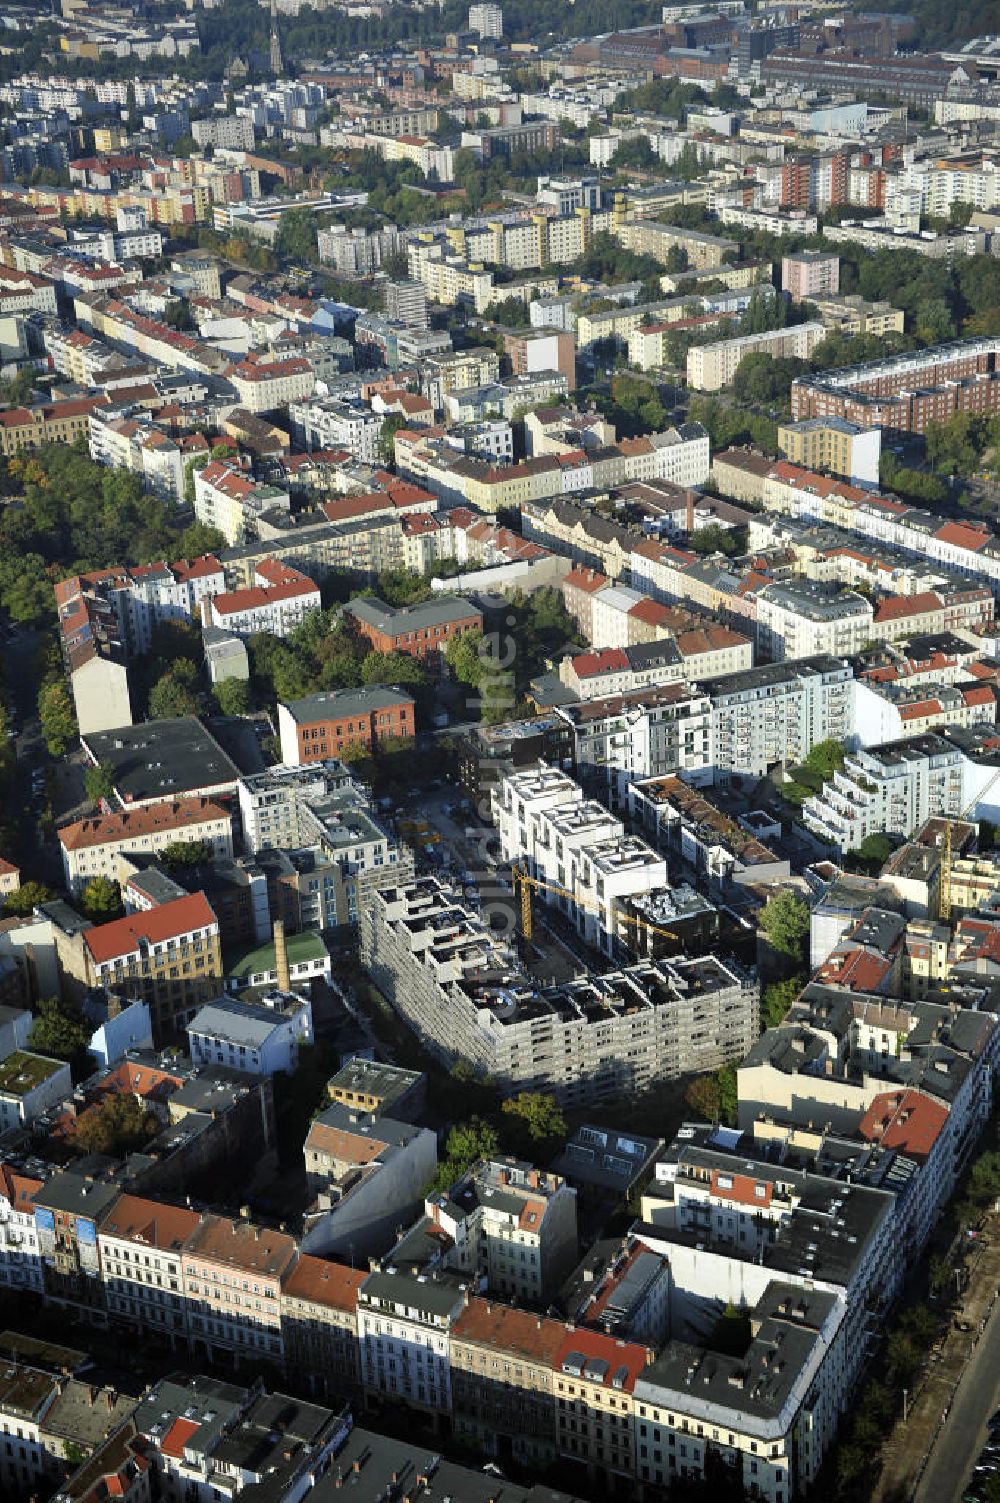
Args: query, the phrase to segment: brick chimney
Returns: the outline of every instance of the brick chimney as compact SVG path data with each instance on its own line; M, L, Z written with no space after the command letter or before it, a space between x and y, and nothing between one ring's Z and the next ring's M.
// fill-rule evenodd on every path
M281 991L291 991L290 974L284 923L284 919L278 918L273 921L273 932L277 977L277 985Z

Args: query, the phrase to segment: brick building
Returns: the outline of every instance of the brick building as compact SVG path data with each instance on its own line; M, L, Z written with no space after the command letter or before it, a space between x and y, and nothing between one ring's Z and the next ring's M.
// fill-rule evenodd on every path
M277 705L282 762L288 765L301 765L338 756L345 748L360 742L368 746L389 738L411 738L414 734L414 701L407 693L392 687L375 685L355 690L331 691Z
M479 609L462 597L449 596L431 599L418 605L396 608L376 598L357 598L345 606L345 613L353 626L371 645L373 651L382 653L401 652L420 659L439 658L448 641L466 631L482 629L483 617Z

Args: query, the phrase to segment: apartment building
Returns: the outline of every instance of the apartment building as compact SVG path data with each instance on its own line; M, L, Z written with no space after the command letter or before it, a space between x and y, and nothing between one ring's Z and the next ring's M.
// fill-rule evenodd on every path
M506 1446L521 1463L541 1467L556 1459L556 1398L552 1380L566 1335L565 1323L474 1294L456 1318L450 1333L453 1432L457 1437L480 1448L483 1455L500 1456Z
M5 1162L0 1162L0 1286L9 1290L29 1290L40 1295L43 1291L44 1284L34 1212L34 1196L42 1187L43 1181Z
M317 381L314 368L306 358L296 356L275 360L249 354L242 362L232 368L229 377L237 391L241 406L253 414L265 413L308 400Z
M93 410L89 418L89 446L91 457L97 462L111 468L125 469L139 476L145 489L169 501L180 504L184 496L184 472L180 445L169 435L144 417L117 414L112 410Z
M742 359L750 353L765 353L775 357L808 359L819 342L825 337L826 330L818 320L759 334L751 334L702 346L692 346L687 355L687 382L693 389L701 391L716 391L730 384ZM797 412L793 401L792 417L805 416L812 413Z
M215 860L231 859L233 855L232 818L230 811L221 804L206 798L190 798L151 803L141 808L100 814L72 822L59 829L58 835L67 887L75 894L98 875L117 882L120 878L119 856L154 855L176 844L204 843Z
M667 864L642 841L627 835L621 822L595 801L586 799L581 786L561 770L540 766L510 773L492 794L492 815L505 861L523 864L532 878L537 880L539 899L563 912L583 939L611 957L624 941L621 908L628 900L667 886Z
M199 893L171 900L144 912L134 913L102 925L85 928L79 937L81 979L86 986L104 987L113 992L148 1002L156 1038L168 1037L194 1014L200 1004L217 993L223 972L218 920L203 893Z
M376 893L361 920L362 955L376 982L398 1012L442 1059L465 1058L475 1071L493 1075L509 1092L526 1087L549 1090L564 1104L616 1099L681 1073L737 1056L754 1036L759 990L731 963L714 958L647 962L553 987L538 988L520 968L510 944L470 912L450 890L430 878Z
M679 683L637 689L627 693L586 700L577 705L555 706L554 719L569 728L568 747L573 770L583 786L613 809L623 806L631 783L644 778L681 772L694 786L712 779L712 708L708 692Z
M295 1263L296 1245L292 1236L249 1222L203 1212L183 1245L181 1259L183 1285L186 1297L190 1350L196 1354L203 1353L210 1360L280 1361L283 1352L280 1311L281 1281Z
M444 1258L446 1266L474 1281L484 1279L489 1290L512 1301L538 1307L553 1297L576 1263L578 1256L576 1194L560 1177L509 1157L482 1160L445 1193L433 1193L425 1203L431 1231L451 1241Z
M257 482L230 464L219 461L211 461L201 469L194 471L194 508L195 518L218 530L230 547L257 536L262 519L267 512L289 513L290 499L287 491L278 486Z
M200 1223L198 1212L125 1193L116 1201L97 1229L97 1244L109 1316L118 1323L169 1346L171 1350L186 1346L188 1334L188 1306L183 1269L183 1248Z
M289 407L289 420L296 440L307 450L343 450L363 464L374 465L379 459L379 441L384 419L362 403L352 403L330 395L292 402Z
M790 874L789 860L765 843L780 833L768 815L761 821L751 815L737 821L712 802L710 794L673 775L639 781L628 790L629 810L632 820L674 864L673 869L690 870L702 887L723 895L732 887L787 881Z
M403 691L376 685L365 688L318 693L301 700L278 704L278 722L282 763L295 766L337 757L345 748L359 744L370 747L387 739L409 739L415 735L414 700Z
M822 793L806 801L802 816L807 826L842 851L855 850L868 835L887 834L910 838L931 816L958 816L965 807L964 755L959 748L935 734L930 733L880 746L873 746L848 756L843 769L825 784Z
M757 596L756 638L758 651L765 657L777 662L821 655L852 657L874 638L872 602L865 596L817 581L799 579L765 586Z
M781 287L795 301L839 294L840 259L836 254L813 250L804 250L783 256L781 266Z
M51 443L74 443L79 437L88 438L91 414L106 407L107 399L102 396L69 399L41 406L9 408L0 415L0 455L9 458L23 451L30 451Z
M452 1403L449 1330L468 1297L468 1289L456 1276L444 1275L433 1278L412 1275L396 1269L375 1270L360 1285L357 1296L357 1322L363 1386L367 1402L384 1402L393 1407L401 1402L429 1414L449 1412Z
M882 336L892 333L902 333L904 328L904 312L885 301L867 301L857 294L847 295L824 295L813 299L821 321L829 329L846 336L869 334L875 336Z
M813 746L830 739L845 745L854 729L854 676L850 664L830 654L818 654L755 667L741 673L717 678L705 687L711 706L711 746L715 779L725 782L735 777L763 778L773 766L801 764Z
M401 1121L378 1111L368 1112L338 1101L314 1118L304 1144L306 1179L311 1201L305 1216L302 1248L324 1256L360 1257L382 1253L397 1240L399 1227L409 1223L422 1207L422 1196L437 1167L437 1143L434 1131Z
M778 447L791 463L813 471L827 471L848 480L852 485L878 487L881 447L881 429L877 427L866 429L837 417L807 419L779 424L777 437Z
M361 1388L357 1320L357 1292L366 1275L365 1269L354 1269L302 1252L290 1273L284 1279L281 1300L285 1371L316 1398L360 1397Z
M946 421L959 412L986 414L1000 410L1000 336L978 336L811 376L796 377L791 386L791 418L838 416L866 427L878 426L897 431L923 433L929 421Z
M281 638L289 636L310 613L321 609L320 589L311 578L292 566L272 557L256 563L254 567L254 582L251 587L223 592L207 597L204 612L207 625L241 636L252 636L262 632Z
M572 333L553 329L504 332L504 351L511 361L513 375L526 375L555 370L565 376L568 392L576 389L576 342Z

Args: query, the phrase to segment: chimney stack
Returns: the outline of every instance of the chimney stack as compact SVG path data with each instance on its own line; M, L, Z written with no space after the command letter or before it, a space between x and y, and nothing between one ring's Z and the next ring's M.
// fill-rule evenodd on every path
M290 975L284 921L279 918L274 920L273 929L277 977L277 983L280 990L287 992L291 990Z

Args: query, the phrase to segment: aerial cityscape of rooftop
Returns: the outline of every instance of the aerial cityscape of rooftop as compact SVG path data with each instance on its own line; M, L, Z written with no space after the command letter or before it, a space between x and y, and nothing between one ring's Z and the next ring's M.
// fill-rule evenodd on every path
M377 1503L1000 1503L1000 10L990 1L894 0L880 11L842 0L0 0L0 1475L0 1503L333 1503L341 1488Z

